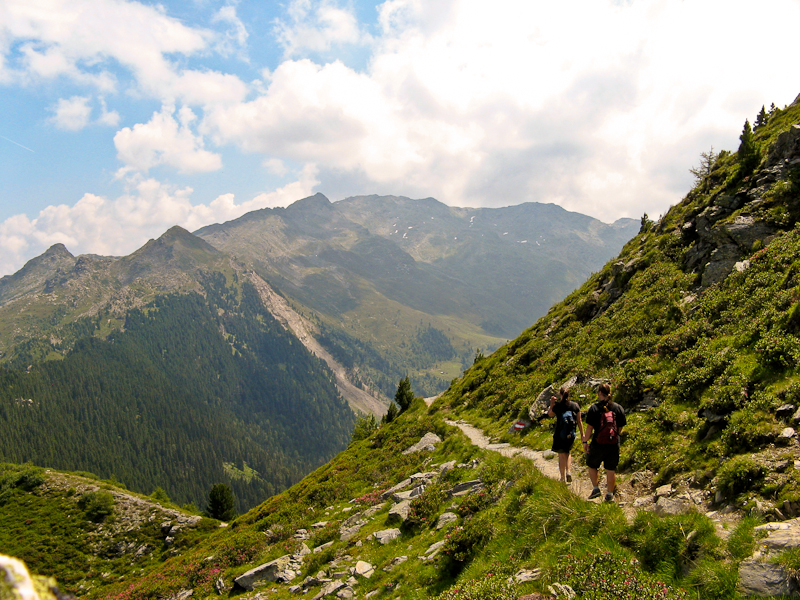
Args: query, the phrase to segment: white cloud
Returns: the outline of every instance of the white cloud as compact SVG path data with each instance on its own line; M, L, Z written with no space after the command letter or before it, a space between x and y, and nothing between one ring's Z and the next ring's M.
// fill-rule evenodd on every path
M751 28L752 7L718 0L631 2L580 0L568 3L500 0L489 5L469 0L427 2L420 0L389 0L380 6L379 23L382 35L374 40L368 70L361 73L336 61L321 66L306 59L285 61L271 72L267 86L249 101L209 108L199 129L220 144L231 143L246 151L320 165L321 190L334 196L328 185L346 194L377 192L431 196L457 205L502 205L530 200L556 203L609 220L646 211L656 215L681 197L692 179L687 170L700 151L734 142L745 116L753 116L762 103L793 99L795 82L785 76L794 53L792 24L800 19L800 4L793 0L768 0L762 10L781 15L771 28ZM326 28L322 16L326 7L339 10L335 4L296 0L289 5L290 23L281 23L279 32L288 56L329 49L336 40L357 40L358 25ZM752 49L770 46L771 61Z
M34 219L22 214L11 217L0 224L0 273L10 273L20 269L26 259L41 253L54 243L64 243L73 254L93 253L104 255L127 255L176 224L193 231L205 225L237 218L246 212L268 207L285 206L296 200L313 194L313 188L317 183L315 166L310 164L304 167L298 179L272 192L260 194L249 200L237 204L232 194L224 194L207 204L191 204L192 189L170 186L151 178L130 178L131 190L114 200L87 193L72 206L65 205L47 206Z
M182 69L169 58L173 55L193 56L208 50L218 36L209 30L190 27L166 15L163 8L125 0L7 0L0 5L0 81L24 83L47 83L61 76L81 85L91 86L103 94L118 91L118 76L132 76L134 85L140 92L165 102L182 102L195 105L243 99L248 87L235 75L203 70ZM232 6L219 10L216 20L231 24L234 32L226 37L229 43L243 43L247 35ZM18 43L18 55L12 51Z
M229 55L246 47L247 40L249 36L246 28L244 24L237 15L236 7L232 5L228 5L219 9L212 19L213 22L227 23L230 27L221 37L217 42L216 47L219 52L224 55Z
M192 132L191 126L197 117L191 109L185 106L177 111L178 120L174 119L175 107L165 105L160 112L154 113L150 121L144 124L137 124L132 128L126 127L118 131L114 138L114 142L119 158L125 165L123 172L134 170L144 172L159 165L168 165L183 173L213 172L223 167L220 155L204 149L203 139Z
M54 114L52 120L56 127L62 130L69 131L79 131L89 124L92 109L89 105L90 97L74 96L68 99L59 99L56 106L53 108Z
M287 9L288 20L277 20L275 26L276 37L284 49L284 56L290 57L309 52L321 53L330 51L334 46L346 44L368 44L372 38L362 30L355 15L351 9L342 7L332 0L292 0Z

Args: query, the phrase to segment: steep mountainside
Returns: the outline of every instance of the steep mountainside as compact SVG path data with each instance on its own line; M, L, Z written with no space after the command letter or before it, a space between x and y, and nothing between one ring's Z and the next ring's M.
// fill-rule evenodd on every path
M288 486L339 451L348 441L355 417L337 391L330 370L275 319L262 298L266 283L202 240L175 227L129 256L117 259L87 256L73 257L62 247L54 247L15 275L0 280L0 340L3 363L0 374L0 459L65 469L91 471L103 477L115 476L134 489L145 493L162 486L174 499L203 506L209 489L217 482L230 482L243 509Z
M638 230L639 223L626 218L612 225L550 205L530 203L501 209L462 209L449 207L433 199L417 200L394 197L358 197L332 203L320 193L283 209L262 209L225 224L209 226L195 233L216 247L251 263L255 270L318 322L319 340L343 363L351 367L354 375L392 395L398 379L408 372L418 388L429 395L441 390L474 356L476 348L492 348L517 333L596 270Z

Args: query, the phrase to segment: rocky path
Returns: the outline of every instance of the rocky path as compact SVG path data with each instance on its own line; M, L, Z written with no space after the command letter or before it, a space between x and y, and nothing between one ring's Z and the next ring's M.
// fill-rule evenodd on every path
M560 479L557 455L550 450L538 451L527 448L514 447L507 443L492 443L490 439L484 435L483 431L462 420L456 421L446 420L447 424L459 428L470 440L472 444L484 449L497 452L507 457L521 456L530 460L545 476L556 480ZM572 469L573 481L568 485L575 495L587 497L591 490L591 484L585 469L576 465L573 456L573 464Z

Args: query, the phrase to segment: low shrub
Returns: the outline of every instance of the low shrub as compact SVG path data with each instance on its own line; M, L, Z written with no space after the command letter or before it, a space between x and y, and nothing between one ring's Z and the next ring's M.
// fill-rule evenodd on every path
M687 600L687 594L685 590L674 588L642 571L637 560L614 556L609 552L579 558L568 555L559 560L550 576L551 582L569 585L581 598L590 598L594 600L618 600L622 598L633 600Z
M446 591L436 597L436 600L516 600L518 594L514 586L508 583L505 577L497 576L494 572L490 572L480 579L474 579L461 583L456 584Z
M111 493L102 491L84 493L78 501L78 507L85 512L88 519L95 522L100 522L106 519L109 515L113 514L115 502L113 495Z
M467 563L479 549L494 536L494 526L490 519L481 517L476 517L457 527L445 536L445 543L442 549L442 553L450 563Z
M445 483L437 482L427 486L422 494L412 499L410 504L408 517L403 524L404 528L424 527L432 524L441 504L447 498L446 487Z
M707 518L697 513L689 513L680 515L660 517L651 512L643 511L638 513L630 530L629 537L633 548L642 566L649 571L663 573L671 577L677 577L686 566L705 556L710 556L719 544L719 540L715 535L713 523Z
M726 541L726 545L728 553L735 561L740 561L752 555L756 548L757 542L754 529L761 521L757 518L753 516L747 516L740 521L731 533Z
M717 472L718 482L718 487L726 497L734 497L746 492L759 489L763 482L765 475L764 467L756 462L751 456L741 455L732 458L724 463Z

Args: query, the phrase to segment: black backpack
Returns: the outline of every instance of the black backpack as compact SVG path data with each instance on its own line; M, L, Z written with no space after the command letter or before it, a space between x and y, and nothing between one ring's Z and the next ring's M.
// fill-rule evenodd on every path
M568 442L572 441L576 436L576 429L577 423L574 412L569 408L557 416L561 425L559 430L561 439Z

